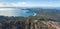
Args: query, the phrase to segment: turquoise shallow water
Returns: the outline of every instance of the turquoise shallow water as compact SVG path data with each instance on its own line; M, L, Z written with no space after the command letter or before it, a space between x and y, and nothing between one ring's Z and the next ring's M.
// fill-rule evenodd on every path
M14 12L16 15L17 16L33 16L34 14L35 13L28 10L18 10Z
M9 16L34 16L34 12L28 10L16 9L15 8L10 10L11 9L6 10L7 8L4 10L0 10L0 15Z

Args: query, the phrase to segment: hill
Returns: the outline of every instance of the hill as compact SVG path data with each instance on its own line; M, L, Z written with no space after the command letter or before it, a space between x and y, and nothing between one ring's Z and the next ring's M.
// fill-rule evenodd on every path
M57 7L57 10L56 8L52 9L48 8L47 9L43 8L38 7L40 8L27 8L24 10L29 10L38 14L40 14L38 16L46 17L56 19L60 19L60 11Z

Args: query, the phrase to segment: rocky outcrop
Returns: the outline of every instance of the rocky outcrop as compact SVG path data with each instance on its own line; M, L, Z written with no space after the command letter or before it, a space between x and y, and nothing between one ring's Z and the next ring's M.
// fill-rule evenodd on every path
M60 29L60 24L58 22L50 21L46 21L34 20L30 20L29 24L27 25L26 26L27 28L25 29ZM26 22L26 24L27 24L27 23ZM29 28L28 26L29 25Z
M50 21L43 21L35 19L27 19L23 21L13 21L7 22L3 21L5 22L0 22L0 29L60 29L60 24L58 22Z

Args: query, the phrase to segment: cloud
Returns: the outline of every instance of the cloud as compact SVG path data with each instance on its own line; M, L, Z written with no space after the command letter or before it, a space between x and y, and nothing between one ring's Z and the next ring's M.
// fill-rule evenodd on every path
M49 1L43 0L0 0L0 7L36 7L34 6L39 7L53 7L51 6L56 7L60 7L60 3L59 5L60 1L60 0L47 0Z
M60 7L60 4L58 3L54 4L56 3L52 4L54 3L35 3L34 5L34 3L22 2L10 3L5 3L7 2L3 3L5 2L2 3L1 1L0 6L1 7L53 7L51 6L56 7Z
M0 7L15 7L13 6L19 7L28 6L28 3L24 2L18 2L16 3L0 3Z

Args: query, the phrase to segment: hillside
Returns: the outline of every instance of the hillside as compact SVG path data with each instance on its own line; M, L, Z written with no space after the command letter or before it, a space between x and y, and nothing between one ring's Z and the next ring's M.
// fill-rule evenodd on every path
M25 17L12 17L0 16L0 29L60 29L60 23L55 21L52 19L50 19L46 20L42 18L41 20L41 18L39 19L35 17L27 17L29 18Z
M30 25L32 26L28 26L31 28L26 27L29 29L60 29L59 25L60 27L60 24L58 22L50 21L44 21L36 20L32 20Z
M29 10L38 14L40 15L38 16L44 16L42 17L47 16L48 18L59 19L60 19L60 10L58 9L54 9L56 8L52 9L48 8L49 9L39 8L27 8L24 10Z

